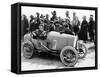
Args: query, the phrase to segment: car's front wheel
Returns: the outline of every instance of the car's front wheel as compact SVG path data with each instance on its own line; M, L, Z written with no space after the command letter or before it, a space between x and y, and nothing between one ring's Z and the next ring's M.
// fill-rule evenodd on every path
M78 59L78 54L75 48L74 48L70 46L67 46L63 48L60 53L60 58L62 62L65 66L71 67L75 65L77 63Z

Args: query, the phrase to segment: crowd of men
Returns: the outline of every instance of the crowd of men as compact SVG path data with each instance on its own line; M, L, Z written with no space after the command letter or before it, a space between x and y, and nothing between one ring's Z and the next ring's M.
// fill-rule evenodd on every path
M70 34L73 35L78 36L79 39L84 41L85 42L89 40L90 41L94 41L95 39L95 21L93 19L93 15L90 15L89 22L87 20L86 16L83 16L83 19L81 23L80 21L76 15L75 11L74 13L73 11L73 17L72 22L69 15L69 11L66 11L65 16L66 14L66 18L64 19L60 18L62 17L57 17L56 11L54 11L50 14L52 14L52 16L50 19L48 14L44 15L37 12L36 15L36 17L35 17L32 15L30 15L30 20L28 20L26 15L22 15L22 26L21 24L22 28L22 37L28 32L35 32L39 34L37 35L42 35L40 34L44 32L44 31L48 32L52 31L56 31L62 33Z

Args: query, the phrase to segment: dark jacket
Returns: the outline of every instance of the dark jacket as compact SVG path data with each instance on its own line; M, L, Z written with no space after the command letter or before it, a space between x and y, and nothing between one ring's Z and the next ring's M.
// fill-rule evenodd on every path
M79 39L82 40L86 41L88 38L87 34L88 30L88 22L85 20L82 21L82 22L80 31L78 35L79 35Z
M37 28L37 24L35 22L31 22L30 25L30 32L35 31Z
M92 20L90 21L89 22L88 31L90 32L94 30L95 24L96 23Z
M29 23L27 18L25 16L24 19L23 19L21 24L22 26L21 25L22 29L22 36L23 36L29 31L27 30L29 27Z

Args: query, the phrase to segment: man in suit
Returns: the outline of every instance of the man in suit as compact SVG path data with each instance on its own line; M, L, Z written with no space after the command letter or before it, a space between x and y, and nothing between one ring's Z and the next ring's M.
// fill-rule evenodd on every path
M76 36L78 34L79 30L80 21L79 21L78 17L77 17L75 12L73 12L73 18L72 23L73 31L75 34Z
M52 14L52 16L50 20L52 21L56 21L57 20L56 11L53 11Z
M29 24L28 20L26 15L22 15L21 26L22 30L21 34L22 32L22 37L28 32Z
M72 30L72 26L70 21L71 21L70 17L69 16L69 11L66 11L66 16L65 21L68 25L70 29L71 30Z
M95 28L94 30L95 25L95 21L93 19L93 15L90 15L89 22L88 30L90 39L90 41L94 41L94 32Z

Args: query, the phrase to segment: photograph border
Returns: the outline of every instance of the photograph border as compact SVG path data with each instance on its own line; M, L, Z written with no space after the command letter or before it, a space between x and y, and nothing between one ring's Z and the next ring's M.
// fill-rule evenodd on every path
M54 72L65 71L69 71L84 70L91 70L99 68L98 67L98 49L97 51L98 45L98 38L97 40L98 36L98 29L97 31L98 27L98 23L97 25L98 21L98 17L97 19L98 15L97 12L98 14L98 8L96 7L90 7L80 6L76 6L62 5L58 5L54 4L56 5L48 4L44 4L30 3L24 3L18 2L20 3L16 3L17 7L17 31L16 35L17 39L17 50L16 54L17 52L16 57L17 55L16 60L16 64L17 62L16 66L17 72L16 73L20 74L35 73L40 73L45 72L43 73L48 72ZM32 70L22 71L21 68L21 8L22 6L33 7L39 7L54 8L60 8L64 9L62 8L67 9L73 9L88 10L94 10L95 12L95 21L96 29L95 27L96 31L95 29L96 33L96 39L95 54L95 67L85 67L71 68L56 69L51 69L37 70Z

